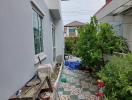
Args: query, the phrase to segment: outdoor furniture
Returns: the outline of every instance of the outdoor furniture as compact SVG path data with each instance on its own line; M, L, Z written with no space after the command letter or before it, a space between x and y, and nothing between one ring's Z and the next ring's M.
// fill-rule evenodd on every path
M46 99L42 99L43 100L48 100L50 99L47 99L51 97L47 97L49 94L49 93L53 92L53 89L51 84L50 75L51 70L49 65L47 64L46 66L42 66L42 65L38 67L37 72L37 74L28 82L20 89L12 96L8 99L11 100L41 100L41 99L39 98L44 98ZM47 82L48 88L46 86L46 82ZM43 96L45 95L43 94L45 94L46 97ZM46 91L44 91L45 89L46 88ZM42 92L47 92L45 93Z
M48 87L49 85L48 92L53 92L53 89L52 89L50 81L48 77L46 77L43 81L37 84L33 84L30 86L26 86L26 85L20 89L22 91L18 94L21 94L19 95L20 96L16 95L18 91L12 96L11 96L9 100L35 100L40 96L38 95L43 92L41 91L46 87L44 87L47 81ZM34 81L34 79L30 81L30 82Z

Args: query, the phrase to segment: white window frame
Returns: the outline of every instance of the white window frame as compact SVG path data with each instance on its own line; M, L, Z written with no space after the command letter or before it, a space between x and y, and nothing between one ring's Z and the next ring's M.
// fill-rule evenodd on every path
M72 34L76 34L74 35L77 36L77 31L76 27L69 27L68 31L69 35L70 38ZM70 29L75 29L75 32L70 32Z
M44 18L45 13L44 15L44 13L39 6L34 0L31 1L32 9L32 10L36 11L38 14ZM39 62L38 56L39 57L41 61L47 58L47 55L45 55L44 51L38 54L35 54L34 52L34 64L40 63ZM43 27L42 26L42 28L43 28ZM33 30L33 32L34 32L34 31ZM44 44L43 43L43 45L44 45Z

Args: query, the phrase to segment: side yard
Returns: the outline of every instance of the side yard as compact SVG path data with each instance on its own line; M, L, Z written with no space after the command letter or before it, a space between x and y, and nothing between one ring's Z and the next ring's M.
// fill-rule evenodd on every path
M73 54L82 59L82 64L80 67L80 69L86 70L90 72L91 75L95 75L95 76L98 80L98 88L96 92L97 93L99 97L103 97L106 100L131 100L132 98L132 78L131 80L132 74L132 55L127 42L125 38L122 37L117 35L116 31L114 29L110 24L106 23L104 23L98 24L97 21L96 17L92 17L90 22L83 26L78 29L79 35L78 39L76 43L77 44L72 43L73 40L70 40L69 39L70 43L66 41L67 44L71 44L70 45L66 45L69 49L70 47L73 48L76 44L76 48L72 49L69 50L73 50L69 52L72 54ZM89 72L84 74L88 74L89 76ZM86 80L89 77L85 77ZM67 50L66 53L68 52ZM104 87L105 85L105 89Z

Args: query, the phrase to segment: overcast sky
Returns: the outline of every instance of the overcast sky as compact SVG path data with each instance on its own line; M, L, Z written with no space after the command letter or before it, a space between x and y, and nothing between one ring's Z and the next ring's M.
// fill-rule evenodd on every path
M85 22L89 22L91 16L92 16L105 4L105 0L70 0L68 1L62 1L61 6L62 4L62 13L64 24L66 24L72 21L78 21Z

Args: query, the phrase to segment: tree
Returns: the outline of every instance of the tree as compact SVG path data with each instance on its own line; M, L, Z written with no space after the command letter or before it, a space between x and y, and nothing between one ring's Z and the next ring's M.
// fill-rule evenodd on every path
M68 38L66 39L65 40L65 53L70 54L72 54L73 49L73 45L74 43L72 39Z
M76 54L82 58L83 62L84 65L91 66L104 66L105 64L104 58L104 54L113 54L113 52L122 52L126 53L130 51L129 50L127 44L123 38L116 36L116 34L113 28L110 24L106 23L101 24L97 24L97 20L96 17L92 17L91 20L91 22L86 24L86 25L80 28L79 29L80 36L77 43L77 49Z
M98 62L100 58L100 52L97 48L96 45L97 37L96 39L97 33L97 26L94 20L95 20L95 17L92 17L91 20L90 25L88 22L83 28L82 26L79 30L80 35L77 45L77 54L79 57L80 55L83 61L83 64L86 65L90 66L94 66L95 63L99 63Z

